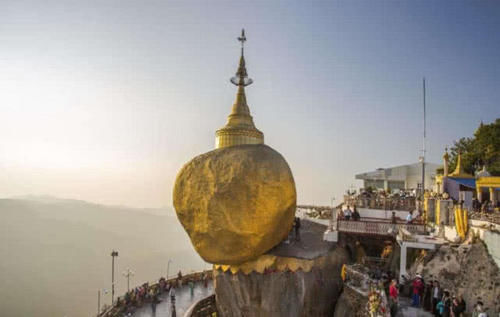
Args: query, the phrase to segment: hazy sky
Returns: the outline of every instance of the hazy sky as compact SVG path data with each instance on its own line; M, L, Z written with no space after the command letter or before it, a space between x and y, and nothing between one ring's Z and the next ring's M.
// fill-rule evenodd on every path
M171 205L171 193L177 170L194 156L213 149L215 130L224 125L237 89L228 82L236 70L240 48L236 38L244 26L248 39L246 51L248 71L255 83L247 89L248 102L257 127L265 133L266 142L285 156L294 174L300 203L328 204L332 195L339 196L351 184L356 184L353 175L380 167L417 162L422 144L422 76L427 77L428 107L428 160L439 163L444 147L460 137L471 135L481 120L488 123L500 116L500 2L494 1L278 1L12 1L0 0L0 196L43 194L107 203L146 207Z

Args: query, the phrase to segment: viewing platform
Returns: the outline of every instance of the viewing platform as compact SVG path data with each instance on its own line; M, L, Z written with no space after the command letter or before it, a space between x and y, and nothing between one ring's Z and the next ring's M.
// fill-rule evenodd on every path
M151 284L146 283L130 290L129 296L125 295L121 296L115 301L113 306L106 308L97 317L120 317L125 316L130 317L179 316L183 316L189 311L192 316L201 316L196 314L197 309L203 310L207 308L207 304L203 307L196 307L195 303L202 303L207 299L214 295L214 287L212 277L212 270L200 272L194 272L186 275L181 278L174 277L167 280L161 279L160 282ZM172 289L175 289L175 303L171 301ZM158 301L156 305L152 304L154 296ZM192 282L193 289L191 292L190 281ZM175 314L173 313L175 305Z
M209 297L214 294L213 282L211 280L206 288L202 282L196 282L192 294L188 285L184 285L176 289L175 295L175 304L176 316L185 316L185 314L193 304L204 299ZM137 309L131 316L134 317L143 317L166 316L172 316L173 307L169 293L165 292L158 297L162 301L157 304L155 313L150 302Z

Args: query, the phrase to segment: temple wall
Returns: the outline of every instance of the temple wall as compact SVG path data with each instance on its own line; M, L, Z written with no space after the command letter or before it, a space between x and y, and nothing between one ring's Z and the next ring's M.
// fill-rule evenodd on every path
M488 222L484 221L476 220L471 220L470 223L472 227L471 228L474 232L485 244L489 253L499 268L500 268L500 235L498 232L500 229L500 224L492 224ZM488 230L492 226L495 231Z
M498 232L500 229L500 224L493 224L487 221L475 220L471 219L469 222L470 230L475 234L483 241L487 248L488 252L495 262L500 269L500 235ZM450 241L456 241L460 239L456 231L455 226L444 226L444 238ZM492 229L496 231L492 231Z
M496 232L490 231L485 231L483 240L487 247L488 251L489 255L490 254L497 265L500 269L500 234Z

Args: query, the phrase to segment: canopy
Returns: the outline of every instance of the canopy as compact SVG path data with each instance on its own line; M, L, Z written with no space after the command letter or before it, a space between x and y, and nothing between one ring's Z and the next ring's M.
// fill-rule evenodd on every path
M444 177L443 179L444 191L448 193L452 198L456 200L460 200L460 191L474 191L476 187L476 180L472 178Z
M463 186L473 189L477 188L476 187L476 180L472 178L462 178L448 177L448 179L452 180Z

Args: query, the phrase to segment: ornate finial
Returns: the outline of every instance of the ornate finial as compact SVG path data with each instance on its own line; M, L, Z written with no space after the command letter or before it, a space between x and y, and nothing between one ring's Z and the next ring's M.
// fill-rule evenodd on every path
M236 73L236 76L231 78L230 80L234 85L239 86L247 86L253 83L253 80L250 78L248 76L245 63L244 54L244 42L246 42L246 38L244 29L242 29L242 31L241 36L237 38L239 39L237 40L241 42L241 55L238 69Z
M243 56L244 42L246 42L246 38L244 29L242 29L242 32L240 37L238 37L238 41L242 42L241 43L242 54Z
M235 77L232 77L230 81L238 87L235 101L232 107L231 113L228 117L226 125L222 128L216 131L216 148L221 148L238 145L247 144L264 144L264 134L255 127L247 102L245 92L245 86L250 85L253 81L248 76L245 65L244 52L244 44L247 39L246 38L244 29L243 29L240 37L236 38L241 42L241 55L238 69Z

